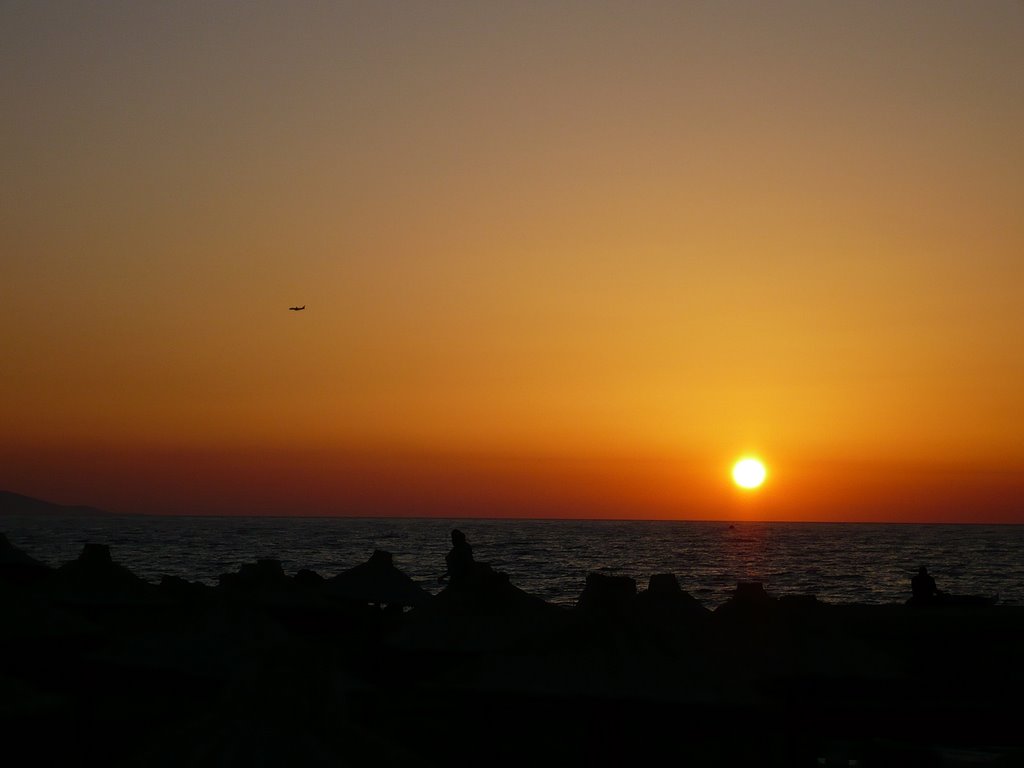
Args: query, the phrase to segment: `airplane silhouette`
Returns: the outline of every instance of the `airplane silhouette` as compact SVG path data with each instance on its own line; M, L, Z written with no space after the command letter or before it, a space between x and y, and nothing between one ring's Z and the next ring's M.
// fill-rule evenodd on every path
M303 306L295 306L289 307L290 312L291 311L300 311L305 309L305 305L301 305Z

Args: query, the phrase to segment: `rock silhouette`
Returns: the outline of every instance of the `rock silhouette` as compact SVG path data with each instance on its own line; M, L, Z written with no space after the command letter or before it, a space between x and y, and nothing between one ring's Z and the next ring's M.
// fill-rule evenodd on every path
M739 582L731 598L716 609L716 613L725 616L762 617L772 614L777 607L777 600L766 591L762 582L749 581L751 582Z
M51 568L36 560L24 552L10 544L5 534L0 533L0 581L26 585L38 584L49 579L53 572Z
M674 574L655 574L650 577L647 589L637 595L636 602L641 612L661 619L703 619L710 613L697 599L683 590Z
M86 543L78 558L58 568L54 576L53 589L65 598L96 603L114 603L125 600L142 601L155 598L157 591L155 587L134 574L127 568L113 561L109 546L97 543Z
M411 607L422 605L429 600L430 595L405 574L394 566L392 554L382 550L375 550L367 562L341 573L325 581L324 590L326 594L367 603L404 607Z
M672 573L654 573L642 591L631 578L595 572L587 576L575 608L554 606L515 587L507 576L474 559L470 572L431 596L400 571L389 553L378 549L365 562L328 578L304 569L290 577L278 559L247 562L212 586L168 576L157 587L134 576L104 544L87 544L78 559L52 570L0 537L0 645L4 743L31 744L36 764L99 763L118 765L520 765L541 759L568 766L646 764L669 755L681 765L812 765L854 760L866 765L957 765L964 755L990 755L992 764L1020 764L1024 752L1019 641L1024 635L1024 608L946 602L929 608L824 604L811 595L773 595L761 582L740 582L730 600L711 611L694 599ZM37 578L10 577L9 568L30 568Z
M227 591L242 594L261 595L285 594L297 592L298 588L294 581L285 574L281 562L275 559L261 559L253 563L243 564L236 573L226 573L221 575L219 579L219 586Z
M613 616L625 616L630 612L637 594L636 581L630 577L620 576L611 576L598 573L592 573L587 576L585 587L576 604L577 610L598 615Z

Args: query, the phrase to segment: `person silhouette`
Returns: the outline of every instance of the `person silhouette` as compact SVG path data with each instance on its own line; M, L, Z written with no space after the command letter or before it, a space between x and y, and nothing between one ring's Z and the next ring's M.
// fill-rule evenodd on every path
M923 564L919 569L918 573L911 579L911 585L913 596L912 600L916 604L930 604L936 602L941 594L937 589L935 580L928 572L926 567Z
M451 586L456 587L465 585L468 580L474 566L474 560L471 547L466 539L465 535L458 529L453 529L451 533L452 548L446 556L447 572L438 579L443 582L447 578Z

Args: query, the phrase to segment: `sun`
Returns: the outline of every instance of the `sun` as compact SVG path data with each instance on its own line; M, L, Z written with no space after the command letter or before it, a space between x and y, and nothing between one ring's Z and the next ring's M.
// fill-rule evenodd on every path
M747 489L756 489L762 485L767 475L767 471L763 463L757 459L748 457L737 461L732 470L732 476L735 483L742 488Z

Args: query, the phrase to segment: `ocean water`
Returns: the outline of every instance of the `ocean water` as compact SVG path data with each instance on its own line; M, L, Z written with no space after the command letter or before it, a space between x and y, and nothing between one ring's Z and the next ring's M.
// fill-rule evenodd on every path
M711 609L725 601L739 580L760 580L773 595L812 594L829 603L897 603L908 599L910 579L921 564L927 565L942 590L960 594L999 594L1001 603L1024 603L1024 526L721 522L299 518L124 517L44 517L0 516L0 528L14 545L53 567L77 558L85 542L109 544L114 560L153 583L166 574L216 585L219 575L261 558L278 558L289 575L305 567L329 577L365 561L376 548L392 552L395 564L429 591L437 592L453 526L464 531L477 558L508 574L513 584L556 604L574 605L590 572L634 577L642 590L651 574L674 572L683 588Z

